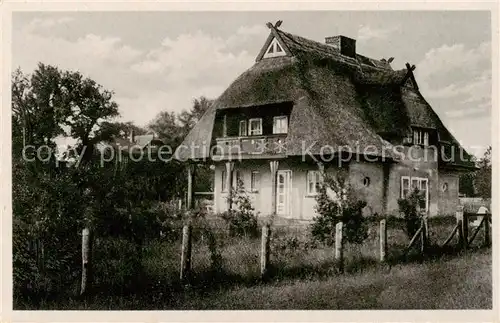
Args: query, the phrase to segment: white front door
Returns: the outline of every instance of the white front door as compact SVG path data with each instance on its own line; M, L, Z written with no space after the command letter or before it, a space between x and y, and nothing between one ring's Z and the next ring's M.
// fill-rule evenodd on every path
M276 192L276 211L277 215L284 216L291 216L290 207L290 202L291 180L291 170L279 170L277 173L277 179L276 183L277 187Z

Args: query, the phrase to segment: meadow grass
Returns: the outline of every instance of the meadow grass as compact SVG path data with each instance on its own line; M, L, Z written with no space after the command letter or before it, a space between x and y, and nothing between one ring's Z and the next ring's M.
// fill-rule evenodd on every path
M379 263L379 222L374 220L369 226L368 237L362 245L346 244L344 250L344 274L339 273L334 254L335 247L312 243L307 226L276 226L272 228L270 267L267 282L260 281L260 252L261 242L259 237L230 237L223 228L213 227L217 257L214 257L214 246L209 247L207 236L197 231L193 236L192 263L192 273L187 285L179 280L181 241L152 240L142 250L142 262L139 267L121 268L119 262L124 260L120 255L134 255L131 251L100 256L103 266L98 266L99 287L91 298L84 301L64 295L58 299L44 300L36 304L20 301L15 303L15 308L70 309L257 309L397 308L467 308L491 306L491 249L479 249L460 253L459 248L453 248L454 240L450 248L443 249L435 246L444 241L453 228L455 221L453 217L429 220L429 233L431 244L428 257L420 257L417 246L408 256L404 256L404 250L409 240L403 228L405 223L397 219L387 219L388 261L384 264ZM482 239L481 232L472 247L478 247ZM467 293L466 300L457 299L460 293ZM128 246L117 244L122 250ZM446 299L438 297L444 293ZM121 288L124 284L131 288Z

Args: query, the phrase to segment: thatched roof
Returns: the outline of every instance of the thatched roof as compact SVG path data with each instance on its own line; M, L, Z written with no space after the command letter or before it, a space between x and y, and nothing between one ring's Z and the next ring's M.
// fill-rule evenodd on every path
M258 56L256 63L238 77L218 98L184 140L184 147L177 152L177 157L182 160L205 158L209 157L209 151L216 114L218 110L257 106L266 104L292 101L294 105L290 117L287 141L287 156L302 155L303 146L308 147L314 143L313 153L319 153L320 148L327 145L335 149L348 145L352 150L369 146L380 147L379 152L389 144L380 135L384 133L406 134L414 126L436 129L441 140L446 140L458 144L444 126L439 118L419 92L411 69L394 71L386 60L374 60L358 54L354 58L341 55L338 50L331 46L290 34L271 26L271 33ZM263 54L274 37L278 39L287 55L273 58L263 58Z

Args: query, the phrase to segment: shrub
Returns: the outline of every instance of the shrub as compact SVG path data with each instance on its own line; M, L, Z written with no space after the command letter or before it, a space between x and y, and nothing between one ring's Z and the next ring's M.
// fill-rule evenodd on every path
M324 176L323 184L318 187L319 192L315 199L317 203L315 207L316 211L319 215L314 218L311 227L312 236L319 241L328 245L333 245L335 237L335 226L339 221L343 221L343 233L345 241L360 244L368 237L368 226L365 219L362 214L362 209L366 206L366 202L357 200L343 173L339 173L336 177Z
M232 189L232 199L233 209L223 212L220 216L225 220L229 227L229 232L230 236L247 236L254 237L258 236L258 228L257 217L248 195L244 192L243 187L240 181L236 189Z
M416 188L407 198L398 199L399 212L403 214L405 223L405 232L410 240L415 234L420 226L422 215L420 211L420 203L422 202L423 198L420 193Z
M13 234L13 291L16 299L25 298L40 299L59 292L73 291L74 284L81 272L81 251L79 233L81 229L82 203L78 187L73 181L70 174L60 172L37 165L37 172L30 169L31 165L20 163L13 161L13 222L12 226Z

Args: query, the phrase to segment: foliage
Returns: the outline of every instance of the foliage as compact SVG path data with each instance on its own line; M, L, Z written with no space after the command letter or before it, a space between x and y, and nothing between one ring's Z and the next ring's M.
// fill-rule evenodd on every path
M118 105L112 100L113 93L104 89L93 80L83 77L79 72L63 71L53 66L39 64L36 70L29 76L18 70L12 75L13 211L13 266L14 294L18 297L46 297L53 293L66 292L77 293L81 270L81 230L85 227L90 227L97 238L96 242L111 255L101 254L103 262L95 268L111 275L106 283L113 281L114 274L118 275L116 281L125 284L141 270L142 249L148 239L177 240L179 224L183 213L174 203L161 202L183 197L187 186L184 165L176 161L169 162L144 160L137 162L122 163L116 159L102 163L101 153L97 148L97 142L112 142L117 138L126 139L132 130L136 135L147 131L130 123L114 122L110 120L118 115ZM55 139L59 136L73 137L77 142L75 146L77 155L85 151L83 162L78 164L56 162L56 149L47 151L47 161L28 161L22 158L22 149L27 145L56 147ZM186 119L185 123L175 114L174 127L163 129L163 135L168 136L190 129L208 105L206 99L195 102L199 105L183 115ZM206 189L210 189L211 170L207 167L199 169ZM180 141L180 137L170 141L174 148ZM97 282L107 280L97 274ZM76 157L69 154L62 157Z
M227 223L229 226L229 232L231 236L258 236L258 231L257 218L254 207L252 205L249 197L243 189L243 183L239 181L236 188L231 188L232 191L231 196L233 208L224 212L220 215Z
M492 148L490 145L484 154L484 156L479 160L478 165L479 169L477 170L475 179L474 183L477 190L478 196L484 198L491 198L492 171L492 164L491 160L492 156Z
M142 271L141 254L137 252L137 245L131 240L124 237L105 237L103 238L97 238L94 244L94 266L95 276L94 281L98 290L105 290L107 294L123 294L129 292L133 292L138 289Z
M29 168L14 158L13 163L13 216L13 271L14 293L35 296L63 290L69 287L76 279L81 260L78 236L81 227L83 215L82 208L83 198L77 185L70 174L58 170L47 165L37 165L35 173L35 168Z
M271 238L271 242L272 254L280 254L284 255L293 254L299 252L307 253L309 251L318 247L317 241L308 237L302 237L295 235L284 235L286 236L274 237Z
M421 222L422 215L420 210L420 206L423 198L419 191L416 188L408 197L404 198L398 200L399 211L403 214L405 222L405 232L410 240L415 234L420 226Z
M48 145L55 146L55 138L60 135L66 135L78 139L78 150L83 152L86 160L91 156L96 143L106 138L107 132L101 132L99 124L108 119L118 116L118 106L112 99L113 92L104 89L92 79L86 78L79 72L61 71L56 67L40 63L32 75L24 75L20 69L16 70L12 77L12 89L13 135L23 140L15 140L15 152L24 146L16 144L24 142L25 145Z
M193 105L190 111L184 111L179 114L178 119L184 131L183 132L184 135L188 135L187 134L201 118L203 115L213 103L213 100L210 100L203 96L202 95L199 99L197 98L193 100Z
M459 187L460 193L464 194L469 197L480 197L484 199L491 198L492 169L492 164L491 160L492 156L492 148L493 147L489 146L480 160L475 163L478 168L476 171L467 172L461 175L459 181Z
M335 228L337 223L343 221L343 234L345 241L358 244L362 243L368 237L368 227L365 219L362 214L362 209L366 206L366 202L358 200L348 182L346 174L339 172L338 176L328 176L323 173L323 184L319 184L315 209L318 214L313 220L311 227L311 231L312 235L315 239L328 245L333 245L335 238Z
M476 190L474 184L475 179L476 177L476 173L474 172L469 172L462 174L459 178L459 191L462 195L463 194L468 197L472 197L476 196Z

